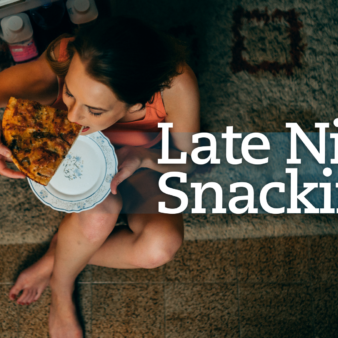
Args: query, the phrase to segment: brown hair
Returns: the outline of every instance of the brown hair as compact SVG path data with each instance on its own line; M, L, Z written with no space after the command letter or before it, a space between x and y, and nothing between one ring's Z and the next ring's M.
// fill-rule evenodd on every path
M63 38L67 38L71 37L71 35L67 33L61 35L50 43L47 48L46 51L46 58L53 71L57 76L61 77L65 77L68 71L69 65L71 61L71 57L70 57L64 62L58 62L54 55L54 51L56 47L61 41Z
M63 77L67 74L68 68L75 51L79 54L81 60L86 66L87 73L96 80L108 86L117 95L118 99L130 107L141 102L143 110L147 102L152 103L155 93L166 88L170 88L173 78L184 71L179 69L186 61L189 55L187 47L179 40L149 25L142 22L138 19L126 17L112 17L112 18L99 20L93 25L80 27L75 33L75 40L68 42L67 49L69 57L66 62L59 62L53 58L52 52L61 39L71 35L64 34L51 42L47 49L47 60L57 76Z

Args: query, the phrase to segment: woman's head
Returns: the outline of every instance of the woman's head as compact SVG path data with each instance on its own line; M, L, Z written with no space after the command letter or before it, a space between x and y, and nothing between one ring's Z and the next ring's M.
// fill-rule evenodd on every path
M187 56L186 48L178 43L175 39L160 32L143 23L137 19L124 17L111 17L113 18L99 21L94 25L82 27L76 32L74 41L69 42L67 48L70 58L70 62L65 79L64 93L63 98L69 109L69 118L72 113L72 109L78 109L72 118L74 122L93 127L90 132L105 129L122 118L126 115L143 109L147 102L152 102L155 93L162 89L170 87L172 79L180 73L180 67L184 62ZM91 115L87 106L102 108L108 111L98 116ZM92 109L97 115L101 111ZM73 95L68 97L67 92Z

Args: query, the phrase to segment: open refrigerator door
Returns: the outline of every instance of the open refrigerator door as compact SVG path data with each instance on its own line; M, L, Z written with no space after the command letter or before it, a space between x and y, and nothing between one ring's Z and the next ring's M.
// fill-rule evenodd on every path
M7 5L18 2L23 2L26 0L0 0L0 8Z

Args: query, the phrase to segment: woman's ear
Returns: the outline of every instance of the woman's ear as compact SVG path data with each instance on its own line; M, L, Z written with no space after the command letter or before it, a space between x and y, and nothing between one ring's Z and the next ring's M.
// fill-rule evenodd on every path
M130 113L134 113L139 111L140 109L141 111L142 105L141 103L137 104L136 104L130 107L128 111Z

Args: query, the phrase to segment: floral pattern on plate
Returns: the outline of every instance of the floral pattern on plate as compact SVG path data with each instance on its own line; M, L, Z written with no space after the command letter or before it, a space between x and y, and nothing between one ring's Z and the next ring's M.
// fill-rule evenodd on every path
M63 169L64 175L67 179L72 180L79 178L81 179L81 177L83 173L83 162L82 158L71 153L69 153L64 160L65 161L65 165Z

